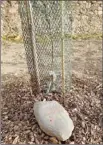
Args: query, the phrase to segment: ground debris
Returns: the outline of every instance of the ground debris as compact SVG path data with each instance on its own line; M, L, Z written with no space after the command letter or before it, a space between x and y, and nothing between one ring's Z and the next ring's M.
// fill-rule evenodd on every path
M72 89L65 97L65 105L61 98L60 94L57 94L57 93L45 96L44 97L42 93L39 95L35 96L31 93L29 84L21 79L16 78L16 80L8 83L3 84L2 91L1 90L2 96L2 102L1 118L2 116L1 125L1 132L2 130L1 137L2 135L1 142L4 144L46 144L50 143L65 144L99 144L103 143L102 129L99 122L100 121L100 117L102 113L101 100L100 102L101 94L101 89L102 85L100 85L100 83L91 82L92 85L88 84L88 81L84 80L79 80L78 78L74 77L73 78L73 84ZM34 102L38 100L45 100L43 99L50 100L55 100L62 104L63 106L68 112L74 123L75 128L72 135L69 139L64 142L60 142L47 135L43 132L41 130L35 119L33 108ZM85 90L83 86L85 86Z

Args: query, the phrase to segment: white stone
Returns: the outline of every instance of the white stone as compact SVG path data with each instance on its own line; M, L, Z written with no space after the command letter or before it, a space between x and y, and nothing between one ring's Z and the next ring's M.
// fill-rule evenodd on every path
M41 102L36 102L34 105L34 111L35 117L40 127L45 133L49 135L57 138L58 140L63 141L67 140L71 135L74 128L73 122L69 116L68 112L56 101L39 101Z

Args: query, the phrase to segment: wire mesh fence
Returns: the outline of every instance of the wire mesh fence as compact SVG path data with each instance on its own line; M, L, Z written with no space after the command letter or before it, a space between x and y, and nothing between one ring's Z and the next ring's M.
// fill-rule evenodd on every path
M36 85L36 89L39 93L41 89L42 91L43 89L47 93L51 91L59 91L63 93L69 90L71 83L71 54L72 42L71 38L72 28L72 11L71 2L69 1L35 1L29 0L31 1L19 1L19 10L21 18L23 35L24 40L24 44L26 52L28 68L29 72L30 73L33 86L34 89Z

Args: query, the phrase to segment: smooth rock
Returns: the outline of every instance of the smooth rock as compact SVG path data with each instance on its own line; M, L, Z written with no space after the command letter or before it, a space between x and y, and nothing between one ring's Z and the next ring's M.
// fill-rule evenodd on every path
M74 128L73 122L69 116L68 112L56 101L39 101L41 102L36 102L34 105L34 111L35 117L40 127L45 133L49 135L57 138L58 140L63 141L67 140L71 135Z

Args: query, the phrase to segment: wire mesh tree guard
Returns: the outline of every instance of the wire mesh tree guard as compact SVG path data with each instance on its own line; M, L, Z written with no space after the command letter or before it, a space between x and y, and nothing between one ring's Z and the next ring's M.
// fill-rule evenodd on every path
M72 26L71 15L72 17L71 8L71 2L69 1L41 1L43 0L35 1L30 0L28 1L20 1L18 2L19 6L19 11L21 19L24 44L25 49L26 53L27 62L29 73L31 77L31 81L33 92L40 93L41 90L47 93L54 91L60 92L64 94L66 92L70 89L71 81L71 46L72 39L71 41Z

